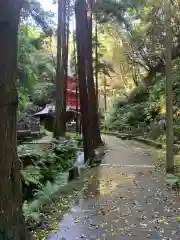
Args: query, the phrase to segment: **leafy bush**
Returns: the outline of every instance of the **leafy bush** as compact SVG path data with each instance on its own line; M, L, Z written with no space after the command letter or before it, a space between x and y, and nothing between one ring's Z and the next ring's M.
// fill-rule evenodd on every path
M21 170L23 186L25 202L24 201L23 209L26 221L29 227L30 226L40 221L42 217L41 210L44 204L51 200L52 196L62 187L67 183L68 178L68 174L64 173L73 166L76 160L76 153L78 149L78 141L71 139L63 142L57 141L53 141L51 148L48 152L43 155L38 155L39 157L34 159L34 149L31 154L29 149L28 151L28 157L30 158L32 153L32 158L29 162L30 164ZM32 199L36 199L32 201Z
M41 211L41 201L39 200L35 200L30 203L29 204L26 200L23 205L23 212L25 217L25 221L26 221L28 227L32 226L34 224L39 223L41 218L41 214L40 209Z
M138 122L142 122L144 121L146 116L145 117L144 108L142 104L133 105L135 104L133 104L130 108L128 113L126 115L126 120L125 120L127 124L132 126L137 124Z
M158 76L153 85L149 86L148 90L144 90L143 88L138 88L134 90L130 95L127 101L123 101L118 98L115 100L114 107L108 114L105 121L104 126L107 130L118 131L122 131L122 129L127 129L127 127L138 129L138 133L147 137L155 140L157 139L164 142L165 132L165 123L163 127L162 123L165 119L166 108L165 99L165 76ZM173 66L173 99L174 107L173 105L174 121L174 137L175 143L180 141L180 129L179 127L180 123L179 119L180 95L180 58L175 60Z
M73 139L76 141L78 149L79 148L83 148L83 139L80 135L78 136L77 136Z
M23 182L23 186L25 197L32 197L34 192L40 189L41 187L46 185L48 181L50 182L54 182L59 174L66 171L73 166L76 160L77 144L77 142L73 140L67 140L69 141L61 142L57 141L52 143L52 147L51 148L48 152L38 156L37 158L34 158L34 149L30 154L29 150L27 155L23 156L25 168L21 170L22 178ZM30 165L26 166L26 159Z
M32 201L25 201L23 205L23 210L27 226L31 229L36 228L38 224L40 224L44 218L44 207L48 206L47 207L47 209L49 209L49 205L52 201L57 199L57 196L59 199L59 193L63 194L63 196L67 196L65 195L70 192L72 193L74 190L73 184L72 186L67 186L68 173L59 173L56 177L55 181L53 183L49 181L47 181L45 185L42 185L39 189L35 190L34 195L33 194L34 198Z
M30 184L34 184L38 186L40 185L40 182L43 177L43 176L40 172L40 167L36 166L35 166L29 165L31 166L27 166L25 169L21 170L22 179L27 186L30 186Z
M129 97L129 102L128 100L129 104L131 102L137 103L140 103L144 101L147 101L148 99L149 94L148 93L147 89L146 89L143 87L139 87L137 88L131 93Z
M144 106L142 103L137 104L133 103L130 103L120 108L117 108L118 104L117 106L116 104L112 112L108 114L105 124L105 128L108 128L109 125L111 129L108 130L117 130L121 131L123 128L132 126L136 126L138 123L143 122L145 121L146 117Z
M180 187L180 178L177 176L173 174L167 174L166 179L166 183L172 187L172 188L176 190L176 189Z

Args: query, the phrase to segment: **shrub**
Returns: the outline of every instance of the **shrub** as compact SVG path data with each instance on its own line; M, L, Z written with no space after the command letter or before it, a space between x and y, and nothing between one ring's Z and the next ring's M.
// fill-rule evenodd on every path
M140 103L144 101L147 101L149 96L148 90L146 88L142 87L137 87L139 88L134 89L130 95L129 96L129 101L128 101L129 103L133 102L136 103Z
M43 155L38 155L39 157L34 159L33 149L32 152L28 151L28 157L31 158L31 153L33 159L27 161L31 164L22 169L21 172L23 185L24 197L25 203L24 201L23 209L26 221L28 226L31 226L41 221L42 216L41 211L44 204L51 200L52 196L62 187L67 183L68 175L64 172L73 166L76 160L76 153L78 149L78 144L77 140L70 139L67 141L62 142L58 141L54 141L51 148L48 152Z
M30 154L29 150L27 156L23 156L23 162L25 162L27 158L28 160L28 166L24 163L25 167L21 170L23 185L24 197L25 199L32 198L34 192L46 185L47 182L54 182L58 175L61 173L66 171L73 166L76 160L76 153L78 149L77 146L77 142L73 140L70 140L62 142L56 141L52 143L52 147L51 148L48 152L43 155L38 155L38 157L34 158L34 150L32 150Z

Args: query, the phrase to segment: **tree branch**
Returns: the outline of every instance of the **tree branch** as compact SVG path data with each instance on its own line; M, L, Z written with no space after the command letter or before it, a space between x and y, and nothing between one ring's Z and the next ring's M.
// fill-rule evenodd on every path
M127 53L127 56L130 60L131 61L139 65L145 69L147 71L149 71L149 68L142 63L134 59L130 56L131 55Z

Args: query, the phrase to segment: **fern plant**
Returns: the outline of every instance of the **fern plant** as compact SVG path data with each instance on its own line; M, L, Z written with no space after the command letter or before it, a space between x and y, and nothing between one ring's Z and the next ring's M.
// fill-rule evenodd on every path
M41 216L40 209L41 211L41 204L39 200L36 200L34 201L30 203L29 204L26 200L24 203L23 206L23 211L25 219L25 221L29 224L27 225L31 225L31 224L40 222Z
M31 166L27 166L25 169L21 170L22 179L27 186L31 185L29 184L34 184L38 186L40 185L40 181L43 177L40 172L40 168L38 166L34 166L30 165Z
M178 189L180 186L180 178L177 176L173 174L167 174L166 178L166 182L170 187L171 185L172 189Z
M41 200L45 201L49 201L51 200L51 196L58 190L58 186L54 184L53 184L49 181L47 181L46 185L42 188L35 191L34 196L35 197Z

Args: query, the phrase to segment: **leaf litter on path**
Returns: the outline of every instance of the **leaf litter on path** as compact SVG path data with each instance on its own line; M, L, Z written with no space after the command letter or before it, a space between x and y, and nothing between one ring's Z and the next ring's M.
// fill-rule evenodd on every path
M115 164L122 163L128 165L130 162L131 168L112 167L104 166L94 169L95 173L88 184L80 201L75 204L75 208L77 207L79 212L72 211L63 219L59 222L59 231L64 238L68 240L81 239L91 240L92 239L112 239L125 240L136 239L140 240L145 239L171 239L173 240L180 239L180 206L174 195L168 191L167 187L164 182L164 178L163 174L152 171L143 167L140 168L138 164L148 165L152 155L144 154L144 150L136 146L136 154L134 154L133 145L128 141L129 146L122 144L120 139L111 138L110 142L106 141L112 148L105 157L104 162L108 164L111 163ZM113 147L113 141L116 141L116 147ZM138 168L132 168L136 163ZM72 220L75 225L72 226Z

